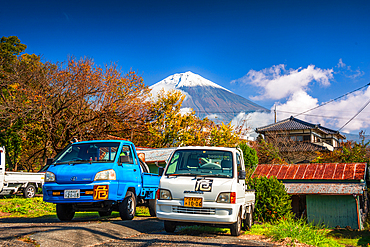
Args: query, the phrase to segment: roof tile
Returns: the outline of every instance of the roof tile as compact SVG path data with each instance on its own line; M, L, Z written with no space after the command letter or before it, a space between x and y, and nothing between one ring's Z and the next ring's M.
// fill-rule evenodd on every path
M313 163L309 164L291 164L287 165L273 164L259 164L252 175L252 177L265 176L269 177L274 176L279 179L284 180L360 180L365 178L366 167L366 163Z

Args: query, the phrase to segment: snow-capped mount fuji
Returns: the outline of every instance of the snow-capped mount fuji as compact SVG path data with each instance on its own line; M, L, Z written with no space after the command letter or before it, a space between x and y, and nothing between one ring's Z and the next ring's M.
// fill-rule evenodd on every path
M215 83L189 71L184 73L179 73L169 76L161 81L149 87L151 88L153 97L162 89L166 91L173 90L180 90L186 97L181 108L192 108L196 113L198 117L202 118L207 117L214 121L228 123L241 112L247 113L256 112L268 112L269 110L251 101L246 99Z

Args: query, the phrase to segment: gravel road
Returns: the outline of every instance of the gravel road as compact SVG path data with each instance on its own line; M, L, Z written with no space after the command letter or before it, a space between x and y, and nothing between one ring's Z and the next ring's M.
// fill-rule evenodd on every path
M221 234L208 234L188 235L177 232L173 234L166 233L163 228L163 222L155 218L149 217L136 217L131 221L123 221L118 218L94 218L77 218L68 223L62 222L55 218L36 218L32 219L20 218L0 218L0 246L40 246L44 247L71 246L273 246L272 244L246 239L242 237L233 237L229 235Z

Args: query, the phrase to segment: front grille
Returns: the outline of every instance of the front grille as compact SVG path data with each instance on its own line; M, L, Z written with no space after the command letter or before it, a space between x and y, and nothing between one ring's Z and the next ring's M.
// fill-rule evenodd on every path
M216 209L214 208L203 208L191 207L177 206L173 206L172 208L172 212L177 213L194 214L212 215L213 215L216 213Z

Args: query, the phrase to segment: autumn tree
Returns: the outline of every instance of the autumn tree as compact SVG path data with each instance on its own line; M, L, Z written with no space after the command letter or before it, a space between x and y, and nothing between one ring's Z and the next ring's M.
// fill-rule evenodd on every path
M206 118L204 119L199 119L193 110L186 113L181 113L181 105L185 98L180 91L175 90L166 92L162 90L155 99L152 100L151 112L152 114L152 119L148 125L148 129L150 134L148 140L148 146L160 148L169 147L198 145L225 146L235 146L239 140L238 136L234 133L231 124L225 125L226 124L217 125L212 121Z
M12 100L1 106L2 119L7 118L9 122L21 122L22 126L16 130L22 144L21 151L23 159L13 159L15 163L10 164L15 170L20 162L25 165L27 169L32 169L43 164L46 158L55 154L65 147L72 138L76 138L80 140L97 139L106 139L110 134L124 138L134 137L136 131L140 131L140 126L146 122L147 113L146 100L149 90L143 82L142 78L132 71L124 74L113 64L102 67L96 66L92 60L86 58L77 60L71 57L66 63L53 64L48 62L42 63L39 56L24 54L12 64L13 73L6 73L5 83L13 88L16 93L12 95Z
M341 144L342 147L331 152L317 152L317 158L311 162L318 163L352 163L361 162L370 163L370 141L366 142L364 138L358 143L353 141L348 141Z

